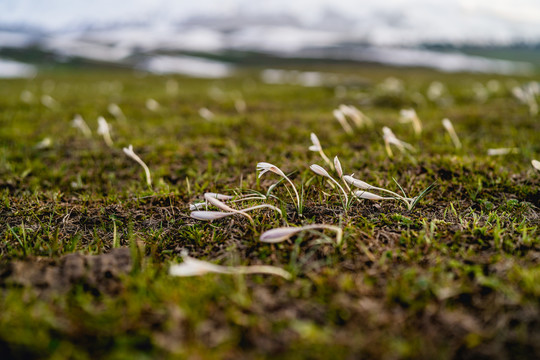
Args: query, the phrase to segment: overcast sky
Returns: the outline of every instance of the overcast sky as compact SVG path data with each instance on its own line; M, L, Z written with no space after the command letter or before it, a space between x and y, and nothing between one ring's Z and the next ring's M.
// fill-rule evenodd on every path
M460 39L466 37L491 38L500 40L521 38L536 41L540 40L540 0L385 0L381 1L365 0L197 0L22 0L0 0L0 25L8 25L21 24L32 25L48 30L59 30L76 27L80 25L133 21L150 21L156 23L178 21L197 15L256 14L292 14L307 25L317 23L326 11L331 10L357 22L357 29L364 31L373 27L381 43L385 43L385 35L394 39L402 33L403 37L418 38L428 35L437 38ZM395 24L386 21L386 25L377 20L384 16L391 21L400 22L403 30L386 30Z

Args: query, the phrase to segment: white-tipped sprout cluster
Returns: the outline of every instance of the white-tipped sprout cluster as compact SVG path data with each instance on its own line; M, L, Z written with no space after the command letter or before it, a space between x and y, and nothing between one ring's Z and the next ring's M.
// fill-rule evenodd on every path
M399 122L407 124L408 122L412 125L414 132L417 137L421 135L422 131L422 124L415 110L413 109L402 109L400 112Z
M416 152L416 149L410 144L397 138L393 131L388 127L384 126L382 129L383 133L383 138L385 145L386 152L389 157L393 157L393 152L391 148L391 145L395 146L398 150L407 155L409 152Z
M512 89L512 94L523 104L527 105L529 109L529 113L534 116L538 114L539 110L538 101L538 96L540 96L540 83L536 82L530 82L521 86L517 86Z
M238 196L237 197L233 196L209 192L204 194L205 202L195 203L190 205L191 214L190 216L195 219L205 221L211 221L234 215L241 215L247 218L253 226L255 225L252 217L247 213L254 210L266 208L274 211L281 215L282 214L280 209L270 204L262 204L240 209L235 209L225 203L233 203L251 200L266 200L266 196L250 194ZM222 211L208 210L207 209L209 205L214 206Z
M285 180L286 180L292 189L296 197L293 197L292 193L289 190L289 186L287 189L292 200L294 202L299 215L302 215L302 211L303 205L296 187L289 177L280 169L276 166L270 163L264 162L259 162L256 167L259 172L258 178L262 177L265 173L270 172L274 173L280 176Z
M404 203L409 211L413 209L419 201L435 188L435 182L422 191L418 196L411 198L406 195L402 187L398 185L403 194L403 196L395 192L382 188L373 186L361 180L354 178L354 174L352 175L347 175L343 177L345 181L354 187L360 189L353 192L353 193L357 198L376 201L381 200L398 200ZM382 196L371 191L382 193L389 196Z

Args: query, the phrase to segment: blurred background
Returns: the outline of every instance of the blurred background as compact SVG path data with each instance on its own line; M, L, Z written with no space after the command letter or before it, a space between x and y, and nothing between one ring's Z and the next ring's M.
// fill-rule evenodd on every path
M474 72L523 75L535 73L540 67L540 0L393 0L377 1L329 0L273 0L265 1L239 0L156 1L146 0L103 0L81 1L57 0L1 0L0 5L0 77L33 77L39 70L64 67L99 68L105 67L135 69L144 72L163 74L181 74L197 77L214 78L227 77L238 68L252 66L277 67L301 63L340 63L356 64L377 63L403 67L426 67L448 72ZM263 74L268 82L279 81L280 73L270 71ZM308 86L310 81L316 83L318 79L306 79Z

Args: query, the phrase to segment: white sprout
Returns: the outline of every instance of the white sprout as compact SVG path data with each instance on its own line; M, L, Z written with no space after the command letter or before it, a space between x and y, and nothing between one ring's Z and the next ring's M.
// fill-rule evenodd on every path
M246 103L244 99L240 97L239 97L234 100L234 106L236 110L239 114L243 114L246 112L247 108L247 107Z
M515 148L491 148L487 150L487 155L490 156L501 156L510 154L514 154L519 153L519 148L513 147Z
M338 187L342 192L344 196L345 201L344 202L344 206L346 209L348 202L348 197L346 192L340 184L333 178L332 178L326 170L320 166L316 164L312 164L310 167L311 170L318 175L328 178L331 181L338 186Z
M323 150L320 142L316 134L311 132L310 137L312 144L309 148L310 151L319 152L319 153L324 161L332 168L333 168L333 166L329 159L326 155Z
M396 146L402 153L406 153L408 151L414 152L415 150L413 146L397 138L391 129L385 126L382 130L383 132L383 137L385 144L385 148L387 153L389 157L393 157L393 153L390 146L391 144Z
M442 124L448 133L456 149L461 149L462 145L456 132L451 121L446 118L442 120Z
M91 130L81 115L77 114L76 114L71 123L73 127L79 129L85 137L89 138L93 135L92 134Z
M35 145L35 149L41 150L46 149L51 147L53 143L52 139L49 137L47 137L45 138Z
M259 162L256 166L257 170L260 171L258 178L259 178L264 174L269 171L274 173L284 178L284 179L288 181L292 188L295 193L297 202L296 204L299 211L300 213L301 205L300 197L296 188L290 178L286 176L284 172L276 166L272 164L265 162Z
M262 242L271 243L275 243L282 242L288 239L294 235L300 232L313 229L328 229L337 232L336 241L337 245L341 244L343 235L343 230L337 226L322 224L315 224L299 227L285 227L275 228L262 233L259 240Z
M356 107L352 105L341 104L338 108L345 116L350 118L353 122L357 128L362 128L365 126L371 126L373 123L373 121Z
M389 199L395 199L391 197L383 197L367 191L362 191L358 190L354 192L354 194L355 196L362 199L373 200L373 201Z
M265 265L241 266L223 266L214 264L209 262L196 259L188 256L187 253L182 253L183 263L179 264L171 265L169 269L169 274L173 276L186 277L203 275L208 273L231 274L266 274L279 276L288 280L292 277L290 273L278 267Z
M422 125L420 120L415 110L413 109L402 109L400 112L400 117L399 121L402 123L411 123L416 136L417 136L421 135L422 131Z
M107 145L107 146L111 147L113 146L113 142L110 133L110 127L104 117L100 116L99 118L98 116L98 125L97 134L102 135L104 140Z
M445 85L438 81L433 81L429 86L427 90L427 96L429 100L434 101L435 101L441 98L445 90Z
M238 202L252 200L266 200L266 196L261 194L259 195L247 194L238 196L234 196L216 193L209 192L204 194L207 196L211 196L216 198L222 201L229 202ZM207 201L202 202L190 204L190 210L194 211L195 210L199 210L207 205Z
M407 205L407 210L412 210L418 201L428 193L432 190L435 185L436 184L432 184L427 188L421 192L421 194L413 198L409 198L405 196L402 196L392 191L382 188L373 186L361 180L356 179L351 175L344 176L344 180L354 186L359 188L363 190L374 190L390 194L390 197L384 197L371 193L367 191L356 191L353 193L356 197L364 199L373 200L381 200L394 199L399 200L403 202Z
M115 103L112 103L108 105L108 112L112 115L117 119L120 120L124 120L126 119L124 114L120 107Z
M129 157L136 161L144 170L146 175L146 181L150 189L151 187L152 189L152 181L150 171L148 167L143 161L133 150L133 148L131 144L126 148L123 148L123 152Z
M338 121L346 133L350 134L354 133L352 128L347 121L346 118L345 114L340 110L339 109L335 109L334 111L333 109L333 114L334 118Z
M262 204L238 210L231 207L222 202L221 199L225 201L230 200L234 197L231 196L213 193L205 193L204 196L207 202L224 211L199 211L199 208L206 204L204 203L191 204L190 209L194 210L190 215L194 219L209 221L237 214L247 217L251 224L254 225L253 219L246 212L263 208L269 208L277 212L281 215L281 210L269 204ZM246 196L243 200L248 200ZM261 199L261 197L257 197L257 199Z
M350 188L348 184L343 178L343 172L341 164L339 159L338 156L335 156L334 159L334 166L339 178L342 180L346 187L348 191L349 192L350 192Z
M46 106L48 108L53 110L58 108L59 107L59 103L53 98L49 95L42 95L41 100L42 105Z
M34 102L34 94L28 90L25 90L21 92L20 96L20 100L24 102L29 104L33 102Z
M148 100L147 98L145 105L147 109L151 111L156 112L160 109L160 105L155 99L149 98Z
M198 112L201 117L208 121L212 120L215 116L213 112L208 109L204 107L202 108L200 108Z

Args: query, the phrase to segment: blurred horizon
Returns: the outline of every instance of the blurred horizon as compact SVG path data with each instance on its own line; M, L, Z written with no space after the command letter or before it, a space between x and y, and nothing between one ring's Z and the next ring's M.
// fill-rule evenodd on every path
M529 73L538 69L540 62L540 2L532 0L449 0L390 0L376 3L368 2L317 0L276 0L259 3L242 0L179 2L171 0L151 1L147 0L74 2L63 0L40 1L34 0L4 0L0 5L0 59L30 63L41 57L57 63L68 62L74 59L146 69L159 65L159 72L175 72L188 63L193 66L193 57L229 63L255 53L273 57L385 63L394 66L414 66L429 67L444 71L463 71L505 73ZM519 51L499 51L518 47ZM28 56L28 49L35 52Z

